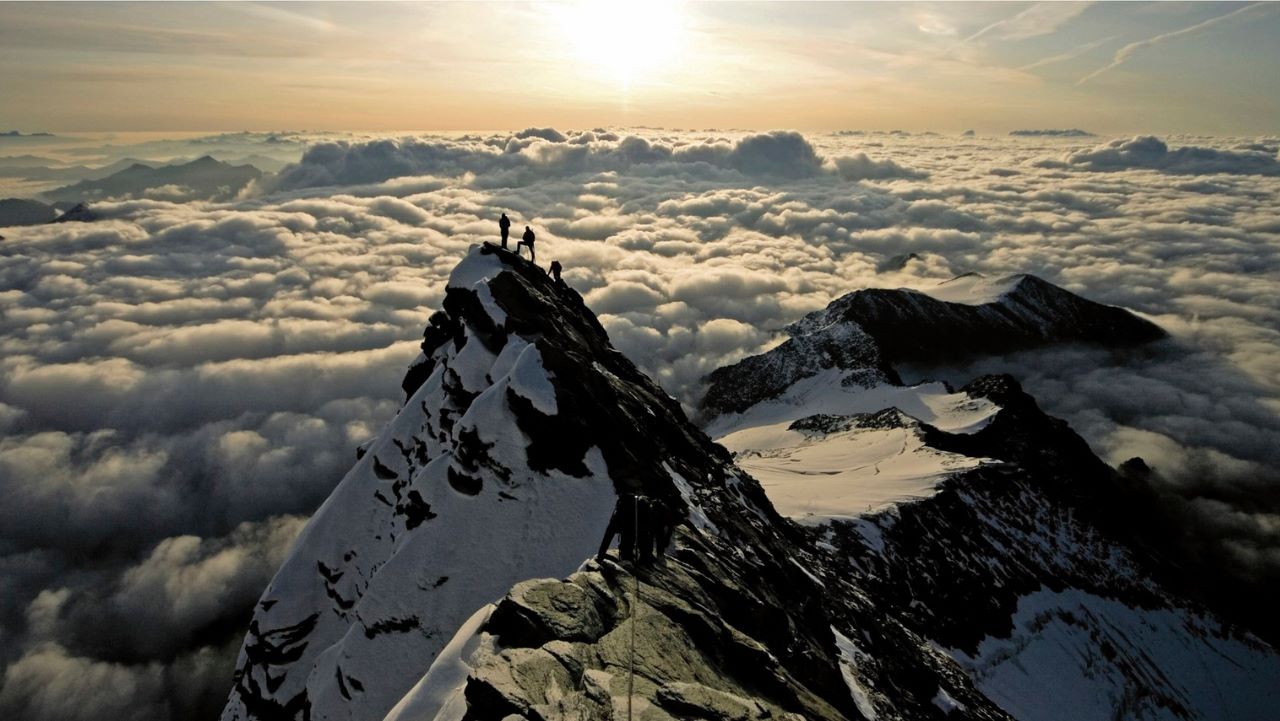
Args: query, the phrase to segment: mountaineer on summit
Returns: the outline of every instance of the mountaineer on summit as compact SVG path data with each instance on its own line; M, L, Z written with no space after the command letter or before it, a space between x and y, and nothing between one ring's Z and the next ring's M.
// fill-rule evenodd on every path
M501 216L498 223L499 225L501 236L501 245L504 250L507 249L508 245L509 230L511 223L504 211Z
M530 260L531 262L535 261L534 245L535 241L535 235L529 226L525 226L525 231L522 237L522 240L517 243L517 254L519 254L521 246L528 246L530 253Z

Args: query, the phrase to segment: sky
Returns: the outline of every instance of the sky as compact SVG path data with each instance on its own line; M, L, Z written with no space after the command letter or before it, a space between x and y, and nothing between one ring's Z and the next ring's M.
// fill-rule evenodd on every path
M29 132L266 130L270 129L395 130L517 129L532 126L650 125L677 128L887 129L1002 132L1017 128L1075 126L1102 133L1169 132L1236 134L1274 131L1280 124L1280 4L1264 3L332 3L5 3L0 3L0 126Z

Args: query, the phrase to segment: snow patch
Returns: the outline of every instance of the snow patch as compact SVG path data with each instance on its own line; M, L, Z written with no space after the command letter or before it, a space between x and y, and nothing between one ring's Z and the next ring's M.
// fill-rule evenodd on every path
M838 630L833 626L831 630L835 638L840 657L839 662L842 676L854 702L860 713L869 721L877 721L877 715L868 691L859 680L855 670L857 665L868 656L859 649L853 641Z
M467 662L482 643L482 629L496 605L486 604L477 611L460 627L451 640L441 651L426 673L405 697L385 716L384 721L461 721L466 711L464 693L467 677L474 668Z
M1108 721L1115 718L1136 719L1189 718L1228 721L1261 721L1275 719L1274 689L1280 688L1280 659L1271 648L1251 636L1229 636L1219 624L1187 609L1143 609L1073 588L1058 592L1042 589L1020 598L1008 637L983 639L974 656L953 650L947 652L969 672L979 690L1020 721Z
M464 257L453 270L447 283L447 288L473 289L476 284L492 279L504 271L504 265L495 253L481 254L479 245L472 245Z
M689 520L699 531L713 535L718 535L719 531L717 527L706 515L699 503L689 482L664 462L663 467L668 473L689 509Z
M555 390L550 380L550 373L544 369L540 353L535 345L528 344L520 353L508 375L509 387L518 395L530 401L539 412L549 416L558 414Z
M856 428L828 433L812 433L789 429L794 421L817 414L844 416L871 413L895 407L905 415L951 433L972 434L989 424L1000 408L988 400L949 391L943 383L931 382L908 387L883 384L865 388L843 384L844 371L829 369L795 383L778 398L756 404L742 413L721 415L711 425L707 432L734 454L737 465L759 481L778 512L800 522L818 524L837 519L849 520L903 501L932 495L940 482L950 475L991 461L942 451L926 446L915 428Z
M940 301L970 305L982 305L996 302L1014 289L1025 276L1018 274L995 278L991 278L975 273L970 273L942 282L935 286L920 289L917 291Z
M962 712L966 710L965 706L950 696L945 689L939 687L937 692L933 698L932 703L941 710L948 715L957 710Z
M714 438L720 438L740 429L785 423L819 413L842 415L874 412L893 407L914 418L951 433L972 434L984 428L999 410L999 406L985 399L971 397L963 393L951 393L941 382L930 382L912 386L877 385L867 388L842 384L846 372L839 369L829 369L798 381L777 398L756 404L742 413L724 414L713 420L705 431Z
M487 283L479 283L473 287L482 306L482 307L493 322L495 326L501 328L505 326L507 315L499 306L494 298L490 289Z
M858 428L828 435L810 436L787 428L787 423L741 430L718 440L735 455L736 464L758 480L778 512L800 522L818 524L835 519L848 520L906 500L930 496L948 475L982 465L986 460L937 450L926 446L915 428Z

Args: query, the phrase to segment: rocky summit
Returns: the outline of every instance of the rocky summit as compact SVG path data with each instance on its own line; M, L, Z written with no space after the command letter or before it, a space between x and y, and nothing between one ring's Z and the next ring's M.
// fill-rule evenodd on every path
M400 721L590 719L1269 719L1268 691L1280 685L1280 654L1179 590L1173 566L1124 529L1124 477L1101 462L1065 423L1045 415L1012 377L989 375L956 390L938 382L904 387L891 364L904 356L838 305L800 321L786 344L712 375L701 426L616 349L578 294L509 252L476 245L451 274L442 308L429 319L419 357L405 374L405 406L382 433L358 450L358 460L311 521L256 606L223 719L347 719ZM649 566L594 556L620 496L656 498L682 518L665 558ZM1045 328L1099 330L1042 281L1021 280ZM1108 313L1116 333L1128 338L1145 322Z

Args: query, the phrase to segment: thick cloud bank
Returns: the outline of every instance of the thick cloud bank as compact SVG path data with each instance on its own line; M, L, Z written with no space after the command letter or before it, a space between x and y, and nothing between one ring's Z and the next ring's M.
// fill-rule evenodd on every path
M1093 171L1112 171L1142 168L1181 174L1207 174L1222 173L1233 174L1280 175L1280 163L1274 150L1228 150L1199 146L1182 146L1171 150L1165 142L1155 136L1141 136L1126 140L1118 139L1088 150L1073 152L1066 156L1065 165Z
M299 163L286 168L268 188L277 190L375 183L398 177L414 175L498 175L492 179L478 178L481 185L502 184L527 185L550 178L591 172L690 173L707 177L724 177L725 172L770 178L803 178L819 173L823 164L810 143L798 133L782 131L744 136L732 141L715 136L693 140L681 137L647 138L598 130L563 134L552 129L528 129L510 136L468 137L453 140L416 138L390 139L367 142L338 141L315 144L304 153Z
M1156 469L1155 486L1192 547L1260 597L1280 587L1280 504L1275 493L1280 439L1280 231L1274 138L1145 140L1024 138L533 129L492 136L317 139L298 161L236 202L217 204L145 200L97 204L98 222L2 229L0 250L0 575L0 717L25 719L198 718L220 705L249 607L302 523L354 459L354 449L396 411L403 368L413 359L425 320L442 298L445 276L470 244L495 238L499 212L538 230L540 261L558 259L620 348L684 402L693 401L708 371L775 343L777 329L846 292L868 286L924 286L966 271L1035 273L1089 297L1146 313L1174 334L1173 342L1129 358L1071 349L988 361L965 369L917 369L962 380L980 370L1009 369L1113 463L1140 454Z

